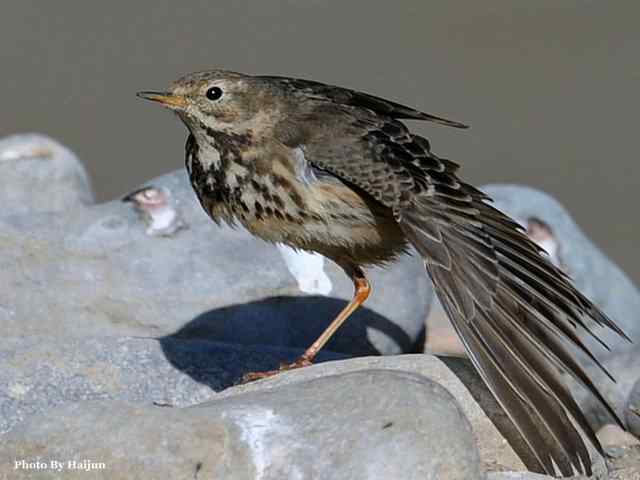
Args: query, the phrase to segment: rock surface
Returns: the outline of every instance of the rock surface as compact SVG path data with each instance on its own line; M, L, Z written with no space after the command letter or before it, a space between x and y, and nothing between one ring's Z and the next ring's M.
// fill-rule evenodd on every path
M113 399L139 403L181 406L191 405L213 398L215 393L237 383L245 372L275 369L281 362L294 360L303 351L263 346L240 346L199 340L127 338L83 338L25 337L0 339L0 362L5 368L0 369L0 433L5 432L24 419L58 405L85 400ZM318 361L343 357L322 351Z
M554 480L553 477L548 476L534 473L530 472L492 472L487 475L487 480Z
M640 380L639 378L633 387L627 401L626 410L626 420L629 427L629 431L640 438Z
M505 416L468 363L460 361L452 369L436 357L421 355L374 357L324 363L251 384L224 389L235 384L245 372L275 368L281 361L294 359L300 352L273 348L238 346L205 341L170 339L109 338L59 339L34 337L21 339L4 339L0 345L0 362L9 367L0 371L0 433L37 414L57 405L85 400L115 399L138 403L186 406L214 398L224 398L245 393L276 389L311 379L370 369L383 369L411 372L433 380L448 390L471 423L483 463L489 469L522 469L523 465L494 423L504 430L511 427ZM326 351L320 359L334 359L339 356Z
M621 269L602 253L586 236L575 223L569 214L555 199L544 193L524 186L495 184L482 187L494 200L494 205L524 225L533 220L542 222L548 227L558 245L554 250L555 259L565 271L571 275L578 289L598 305L609 316L616 321L634 342L630 344L616 335L598 328L594 330L612 347L608 352L587 334L579 332L580 336L616 379L616 383L611 382L602 371L584 357L579 355L586 369L623 419L627 416L626 405L633 385L640 377L640 293ZM428 352L459 356L464 356L464 349L437 300L435 300L428 316L425 348ZM596 428L613 421L594 398L577 385L571 384L574 395Z
M622 270L592 243L577 225L563 206L552 197L540 191L522 185L490 184L480 188L494 199L494 206L512 217L524 226L531 219L541 220L550 228L558 243L557 256L562 268L571 276L577 288L597 305L620 326L636 345L640 343L640 322L638 321L640 309L640 292ZM584 341L597 352L601 352L600 357L615 356L618 352L633 349L633 345L611 332L598 332L604 335L604 339L612 348L610 353L605 352L598 343L588 336L584 336ZM448 327L447 323L443 322L437 309L432 309L434 328ZM464 350L454 347L449 349L458 354ZM427 331L427 341L430 335Z
M608 462L608 467L606 470L602 469L591 477L579 476L569 477L573 480L636 480L640 479L640 447L630 447L620 448L615 458L610 458ZM554 480L554 477L527 472L489 472L486 478L488 480Z
M9 434L0 450L0 458L78 460L104 464L104 469L93 469L91 478L127 479L136 478L155 478L190 479L196 478L277 480L314 478L349 479L420 479L479 480L483 478L478 455L469 424L449 393L439 385L415 374L382 370L366 370L358 372L315 379L267 390L234 395L186 409L135 406L111 402L86 402L68 405L32 419ZM72 470L35 472L24 469L14 469L10 462L0 462L0 475L16 478L86 478L87 471Z
M281 375L250 384L233 387L220 393L218 397L223 397L266 389L277 389L290 384L317 378L327 375L341 374L366 369L388 369L413 372L426 377L440 384L450 392L470 422L476 439L483 465L488 470L504 469L515 470L523 469L524 465L509 442L517 446L519 440L513 431L513 426L468 361L453 359L446 359L447 364L438 358L428 355L415 354L396 356L359 358L323 364L289 372L285 375Z
M598 439L605 450L612 448L623 447L631 447L640 446L640 440L633 435L614 424L607 424L596 433Z
M186 226L168 236L151 236L131 204L118 201L75 209L66 214L52 213L10 216L1 219L0 240L0 319L5 335L117 336L132 335L168 335L176 332L180 336L247 344L266 344L283 347L303 348L308 346L353 295L352 283L337 266L321 257L293 254L256 239L245 231L216 226L200 209L184 172L178 171L153 180L153 184L168 191ZM357 311L329 344L329 349L354 355L391 354L416 351L433 294L419 258L406 257L385 271L376 267L369 272L375 290L365 308Z
M62 212L93 202L93 195L87 174L83 166L73 152L49 137L39 134L19 134L6 137L0 139L0 177L1 181L0 196L1 211L0 216L25 214L36 212Z
M491 184L481 188L494 199L494 205L524 225L529 218L536 218L544 221L551 229L559 243L558 255L564 269L570 275L578 289L615 321L636 344L640 343L640 292L622 270L589 240L562 205L551 196L531 188L517 185ZM602 352L601 357L614 356L620 352L634 347L612 332L598 332L612 349L610 353L604 352L597 342L585 335L583 340L597 352Z
M270 369L301 354L352 296L352 285L340 269L322 257L256 241L245 231L216 226L203 213L182 170L155 179L124 203L119 200L92 206L93 197L83 167L71 152L45 136L16 136L0 140L0 175L12 186L0 193L5 208L0 218L0 320L4 334L0 344L0 410L0 434L12 429L0 439L0 478L318 478L330 471L330 478L485 478L481 471L501 470L487 477L494 480L551 478L524 472L520 437L468 362L425 355L371 357L324 363L252 384L230 388L245 372ZM366 306L341 328L319 360L333 360L351 356L412 352L420 348L433 293L420 258L407 258L386 270L370 269L374 292ZM487 186L498 206L524 223L535 219L559 240L553 247L554 259L575 276L579 286L639 342L640 328L635 320L640 295L624 274L588 241L557 202L540 192L516 186ZM601 356L620 381L603 387L630 425L637 420L632 412L640 401L638 351L612 337L613 353ZM611 457L612 479L629 480L639 478L640 448L604 427L599 433ZM451 354L461 350L436 302L435 321L429 318L427 344L436 337ZM60 465L60 471L19 468L5 459L77 460L76 466ZM578 390L578 399L598 425L609 420ZM91 462L104 462L106 470L95 469ZM606 381L594 370L597 383Z
M603 362L607 369L611 372L615 379L615 383L608 379L598 367L590 365L586 369L590 376L595 379L595 383L610 402L622 420L628 427L632 428L633 416L629 410L629 403L633 395L634 384L640 381L640 345L636 345L634 349L625 349L616 355L607 357ZM596 401L581 388L573 384L572 392L579 404L586 412L589 418L594 424L597 429L613 421L610 417ZM640 432L636 431L636 436Z
M465 381L473 390L473 396L448 366L436 357L421 355L374 357L327 363L295 371L267 380L223 390L233 385L247 372L275 368L281 361L294 359L300 352L274 348L238 346L198 340L125 338L59 338L31 337L3 339L0 345L0 363L8 367L0 371L0 432L4 432L25 419L58 405L85 400L115 399L129 402L167 404L179 407L193 405L206 400L274 388L310 379L368 369L387 369L413 372L437 382L452 394L473 426L474 433L479 442L480 454L485 465L514 469L523 468L522 463L482 408L488 412L491 419L499 425L505 425L504 413L491 402L492 398L466 361L455 366L458 375L466 375ZM337 354L325 351L319 360L339 358ZM481 408L474 397L480 399Z

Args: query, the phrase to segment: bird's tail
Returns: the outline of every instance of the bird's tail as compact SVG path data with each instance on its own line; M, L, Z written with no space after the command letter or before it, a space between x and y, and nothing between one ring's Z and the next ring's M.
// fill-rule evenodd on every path
M426 266L440 300L474 365L523 438L535 463L529 467L542 473L564 475L591 474L591 459L575 422L601 453L602 448L582 411L561 379L560 372L568 373L601 402L618 423L622 422L575 358L574 347L586 353L593 362L605 370L579 337L581 331L593 335L592 326L608 327L623 336L623 332L594 305L573 287L567 276L541 254L541 249L526 236L519 225L487 203L488 197L474 188L458 181L452 171L450 176L441 175L428 193L414 199L399 215L400 224L408 238L425 259Z

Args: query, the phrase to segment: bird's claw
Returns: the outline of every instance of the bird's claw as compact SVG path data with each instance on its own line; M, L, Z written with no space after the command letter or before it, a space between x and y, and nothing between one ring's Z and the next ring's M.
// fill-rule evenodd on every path
M293 362L289 363L281 363L279 369L260 372L249 372L243 375L240 384L244 384L261 379L266 378L277 375L279 373L285 371L304 367L312 365L312 361L307 358L303 356L297 359Z
M293 369L300 368L312 365L312 361L305 357L301 356L293 362L288 364L284 362L280 364L280 367L278 371L284 371Z

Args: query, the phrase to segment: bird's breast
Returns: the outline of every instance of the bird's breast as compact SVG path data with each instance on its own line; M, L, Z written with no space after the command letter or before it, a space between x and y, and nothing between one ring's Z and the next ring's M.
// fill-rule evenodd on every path
M356 191L335 177L327 175L317 176L308 169L300 171L299 159L273 152L268 158L260 157L258 149L246 148L243 155L226 155L220 152L194 148L191 156L187 154L186 164L193 187L204 209L216 223L241 224L255 235L267 241L287 244L297 248L316 251L330 257L354 257L353 250L376 252L371 263L376 263L394 255L396 250L403 248L404 242L390 211L362 193Z

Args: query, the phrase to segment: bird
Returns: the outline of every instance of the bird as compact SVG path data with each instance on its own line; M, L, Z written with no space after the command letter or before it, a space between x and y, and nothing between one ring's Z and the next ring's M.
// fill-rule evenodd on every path
M167 237L172 237L179 231L187 227L180 213L172 200L171 192L166 188L151 186L145 186L134 191L125 196L122 201L132 203L134 207L147 227L145 233L150 236Z
M603 452L592 428L557 373L566 372L592 393L622 426L613 409L575 359L572 348L583 351L598 365L598 359L582 342L575 331L607 328L628 339L622 330L573 286L569 278L555 267L515 221L492 206L488 195L459 178L457 162L435 155L428 140L410 131L405 122L413 119L463 129L469 126L366 93L310 80L268 75L252 75L220 69L190 73L171 83L166 91L138 91L138 97L159 103L176 113L187 129L185 164L199 203L214 222L243 227L261 239L320 254L338 264L354 283L354 297L300 358L273 371L247 373L245 380L250 381L311 364L318 352L355 309L365 302L372 291L364 270L370 266L387 265L413 249L421 256L438 296L473 365L523 437L532 460L528 468L538 472L568 476L578 473L591 474L591 460L580 430L599 451Z
M562 262L559 242L558 241L551 227L544 221L536 217L527 218L526 231L530 238L541 247L542 247L549 256L552 263L557 267L561 269L565 268Z

